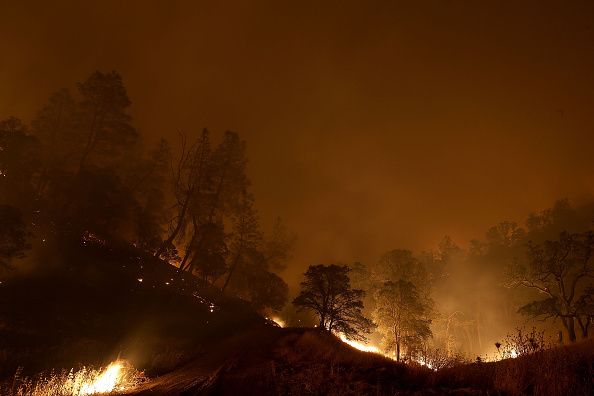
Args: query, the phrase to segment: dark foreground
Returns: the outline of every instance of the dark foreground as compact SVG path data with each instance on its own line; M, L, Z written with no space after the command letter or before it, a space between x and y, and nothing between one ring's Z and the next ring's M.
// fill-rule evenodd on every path
M390 395L592 395L594 390L594 342L548 351L542 354L493 363L473 363L435 372L424 367L399 364L381 356L358 351L344 344L335 337L313 330L265 328L231 338L219 346L206 350L192 362L176 370L147 382L131 394L138 395Z
M0 394L9 395L18 367L21 374L30 376L43 371L66 369L83 365L103 366L122 355L150 378L130 395L552 395L594 395L594 340L497 363L471 363L435 372L425 367L400 364L381 356L355 350L330 334L311 329L283 329L276 327L255 312L245 302L222 295L215 289L183 274L160 262L132 257L115 259L103 254L87 255L87 266L4 280L0 288Z

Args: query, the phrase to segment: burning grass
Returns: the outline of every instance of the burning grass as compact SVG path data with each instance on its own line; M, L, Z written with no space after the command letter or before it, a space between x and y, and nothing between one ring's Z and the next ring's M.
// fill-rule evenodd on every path
M116 360L104 368L98 369L83 367L77 370L62 371L58 373L52 372L31 377L22 378L18 371L11 384L4 385L1 394L20 396L80 396L104 394L118 394L132 390L146 380L143 373L137 370L128 362L124 360Z

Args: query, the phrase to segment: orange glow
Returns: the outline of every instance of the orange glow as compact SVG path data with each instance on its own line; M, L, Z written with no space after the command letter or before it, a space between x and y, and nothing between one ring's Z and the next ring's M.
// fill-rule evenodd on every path
M359 350L366 352L376 353L381 354L381 352L379 348L373 345L369 344L365 344L350 340L347 339L344 334L340 333L339 338L345 343Z
M19 395L36 396L81 396L105 394L117 394L131 390L145 380L143 373L136 370L127 362L123 360L116 360L104 368L97 370L86 368L84 367L76 371L72 370L58 374L53 374L48 377L42 376L35 380L24 380L15 393Z

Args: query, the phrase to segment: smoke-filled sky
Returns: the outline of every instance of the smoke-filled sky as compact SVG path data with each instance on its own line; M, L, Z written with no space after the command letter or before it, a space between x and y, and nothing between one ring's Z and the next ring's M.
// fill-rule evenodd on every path
M309 263L376 259L380 253L395 247L432 248L445 233L461 243L481 235L492 224L507 219L521 221L529 212L550 206L556 198L567 197L578 201L594 192L594 5L593 1L311 1L228 2L216 1L0 1L0 119L13 114L28 120L53 91L82 80L94 70L118 70L123 76L132 100L135 123L150 143L162 135L174 141L179 131L196 134L204 125L217 134L228 128L239 132L248 142L250 173L263 222L268 226L278 214L300 237L291 273L301 272Z

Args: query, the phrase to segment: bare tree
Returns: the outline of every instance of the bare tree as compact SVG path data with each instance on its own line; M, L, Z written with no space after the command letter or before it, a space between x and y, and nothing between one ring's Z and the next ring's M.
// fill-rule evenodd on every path
M188 216L190 207L201 192L201 188L206 181L206 176L208 169L211 154L209 133L205 128L200 138L196 142L189 144L186 135L181 134L181 153L176 163L172 165L173 188L175 198L174 211L176 213L171 223L169 235L155 252L155 257L160 257L186 229L188 225ZM186 249L186 254L182 266L185 264L189 255L189 249ZM193 232L196 232L196 226ZM197 237L193 235L194 240ZM188 244L192 245L193 241Z

